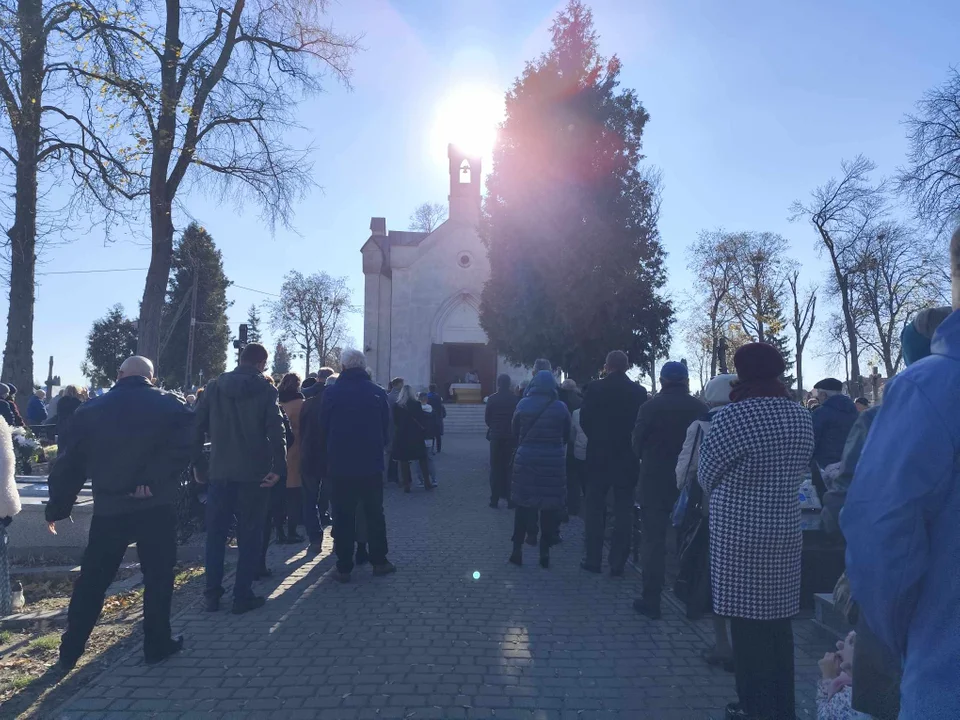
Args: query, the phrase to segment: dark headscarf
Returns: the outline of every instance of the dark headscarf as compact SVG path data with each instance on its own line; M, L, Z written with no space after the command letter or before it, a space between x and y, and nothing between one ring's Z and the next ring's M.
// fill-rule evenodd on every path
M733 387L730 395L731 401L736 402L754 398L771 397L790 398L790 392L780 378L786 369L785 361L777 348L765 343L749 343L738 349L734 358L734 364L737 371L738 381Z

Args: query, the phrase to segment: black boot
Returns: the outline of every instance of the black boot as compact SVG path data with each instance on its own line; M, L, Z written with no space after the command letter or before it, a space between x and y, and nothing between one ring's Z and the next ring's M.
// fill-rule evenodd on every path
M277 544L287 544L288 542L285 530L282 524L279 524L276 528Z
M287 535L289 544L296 544L304 542L305 538L297 533L297 528L301 524L303 515L302 510L302 489L298 487L294 488L287 488L286 493Z
M369 556L366 543L362 543L358 542L357 544L355 556L355 566L361 566L367 564L369 561Z
M540 566L545 569L549 568L549 549L541 549L540 554Z
M513 564L518 566L522 566L522 543L514 542L513 547L513 552L509 558L509 562Z

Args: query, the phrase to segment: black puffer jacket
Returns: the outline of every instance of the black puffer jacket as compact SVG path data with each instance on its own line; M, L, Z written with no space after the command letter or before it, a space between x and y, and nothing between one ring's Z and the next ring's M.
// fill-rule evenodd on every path
M520 398L512 390L510 378L505 376L498 379L498 392L488 398L485 410L485 421L489 430L488 439L513 439L512 421Z
M565 444L570 436L571 416L565 405L557 399L557 386L554 376L548 371L541 371L535 376L528 389L527 394L518 404L513 421L513 430L519 441L513 468L511 500L519 506L543 509L559 509L566 505L566 453Z

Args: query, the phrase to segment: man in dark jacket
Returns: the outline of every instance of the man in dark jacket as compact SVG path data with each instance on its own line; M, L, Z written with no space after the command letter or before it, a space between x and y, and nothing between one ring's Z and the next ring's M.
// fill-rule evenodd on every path
M322 394L327 378L335 374L333 369L329 367L322 367L318 372L314 378L309 378L305 380L302 386L301 391L306 400L316 396ZM308 379L314 381L308 385Z
M510 484L511 462L515 449L515 438L512 431L513 416L520 398L513 392L511 377L507 374L500 374L497 380L498 391L489 397L485 409L485 421L488 428L487 436L490 443L490 507L497 509L501 498L510 499Z
M815 439L814 459L821 469L841 461L844 447L850 431L858 417L858 411L852 399L842 393L842 382L833 378L827 378L815 384L814 389L821 405L813 412L813 423Z
M94 506L88 541L70 602L66 630L61 640L60 663L69 670L83 654L86 642L100 615L107 589L114 578L129 544L136 541L144 582L144 653L147 664L159 662L182 649L182 637L171 638L170 615L176 557L176 503L179 474L189 465L192 415L176 396L161 391L152 386L153 366L149 359L133 356L122 363L116 384L109 392L82 405L72 417L70 434L61 439L59 454L48 479L49 499L44 512L51 532L55 533L55 522L69 517L80 490L88 477L92 483Z
M263 528L269 506L269 490L285 472L286 447L283 423L276 389L262 376L268 361L268 352L260 343L250 343L242 350L238 367L208 383L197 408L194 447L195 458L201 457L206 435L210 437L209 478L206 511L206 609L212 612L218 610L221 596L226 539L233 517L237 517L236 532L239 554L234 586L233 613L240 614L263 606L266 599L254 595L251 587L260 557Z
M665 575L666 534L671 511L678 495L676 480L676 464L690 424L708 413L707 405L689 394L688 372L686 366L678 362L668 362L660 369L661 392L642 406L638 414L633 434L633 449L641 460L640 496L642 537L643 597L633 604L637 611L654 619L660 618L660 604Z
M607 496L612 487L614 498L614 531L608 560L612 576L622 576L629 553L633 513L633 496L638 477L638 463L631 448L630 433L637 414L647 397L646 389L628 379L629 358L623 351L612 351L606 358L604 379L590 384L580 410L580 425L588 439L586 461L587 483L585 514L585 555L580 567L590 572L601 572Z
M366 517L369 553L374 575L381 576L394 572L395 568L387 559L388 550L383 502L384 451L387 445L391 420L385 392L371 381L365 370L365 356L360 350L346 349L341 356L342 371L336 383L325 390L321 407L319 427L319 443L312 444L307 464L310 473L322 473L332 484L332 501L334 517L334 549L337 556L337 580L348 583L354 566L357 505L361 506Z

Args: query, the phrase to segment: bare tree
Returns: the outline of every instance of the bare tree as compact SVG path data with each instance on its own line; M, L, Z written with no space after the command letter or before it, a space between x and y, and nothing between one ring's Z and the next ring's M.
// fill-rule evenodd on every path
M787 275L787 282L790 289L793 305L792 325L795 338L795 362L798 392L802 398L803 389L803 353L816 320L817 287L811 287L804 291L798 290L799 270L795 268Z
M285 276L279 299L269 304L271 325L281 338L293 344L297 351L305 358L306 372L309 373L314 356L321 366L335 362L336 350L344 346L347 339L347 316L356 310L350 303L350 292L345 278L334 278L323 272L308 276L296 271L292 271Z
M876 166L865 157L859 156L853 160L841 162L842 176L838 181L835 177L813 191L807 204L797 200L792 207L792 220L804 219L811 223L817 232L819 251L827 254L831 264L834 289L840 300L841 312L846 334L846 346L850 354L851 394L863 394L859 352L859 327L852 284L860 258L860 250L882 221L887 208L886 190L883 184L875 185L870 182L869 176Z
M418 206L411 216L410 221L409 230L420 232L431 233L441 224L447 219L447 207L440 203L431 203L427 202Z
M940 233L956 224L960 219L960 70L951 68L948 78L942 85L927 92L917 105L916 112L905 119L910 147L907 167L900 169L899 188L915 203L918 215Z
M706 316L711 340L710 358L710 378L717 374L718 346L723 331L730 319L728 300L733 273L734 259L733 254L725 240L729 236L721 230L700 232L697 240L687 250L689 269L697 278L702 294L698 299Z
M33 387L33 332L37 258L40 253L42 228L38 223L42 189L46 186L80 191L73 198L83 203L108 206L127 179L121 159L109 148L105 134L96 130L83 110L88 96L77 97L66 92L63 70L74 53L74 43L65 41L76 34L82 12L78 3L35 0L0 0L0 172L8 162L12 169L12 222L7 229L9 269L9 302L2 377L21 387Z
M875 352L883 364L887 377L891 377L899 371L902 361L902 352L899 339L902 328L908 318L925 307L937 302L941 291L940 259L934 245L919 233L900 223L888 222L882 224L860 247L854 268L852 288L858 315L867 319L858 326L858 336L864 345Z
M357 38L337 34L325 19L329 0L231 0L225 5L197 0L165 0L157 5L138 0L131 6L124 0L107 0L112 5L99 13L83 13L87 63L71 71L77 85L100 88L107 105L132 138L126 161L142 169L136 195L148 198L152 249L140 311L138 353L157 359L161 312L170 269L174 229L173 204L192 167L197 168L192 179L203 189L239 199L252 195L270 222L289 222L293 203L313 184L307 150L296 150L288 143L295 125L292 112L302 94L319 91L321 79L329 72L348 85L350 59L357 48Z

